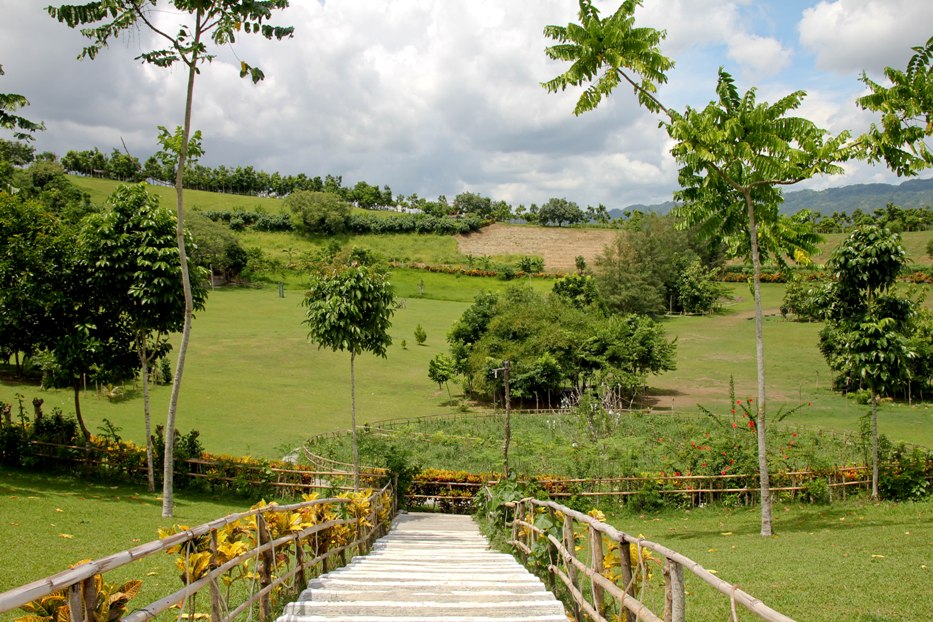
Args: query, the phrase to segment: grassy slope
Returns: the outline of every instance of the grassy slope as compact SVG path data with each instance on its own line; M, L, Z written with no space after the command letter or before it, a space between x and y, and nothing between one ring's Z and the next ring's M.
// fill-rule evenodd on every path
M660 394L657 399L657 408L693 409L698 402L710 409L727 412L729 374L734 375L737 398L756 397L756 388L753 301L747 287L735 285L731 288L738 301L725 312L713 317L686 317L669 319L664 323L668 334L678 340L677 370L649 380L651 385ZM838 429L857 429L859 417L868 409L830 390L831 373L817 347L820 325L785 321L776 313L784 290L782 285L764 285L762 289L766 318L764 329L768 411L775 415L781 407L790 408L802 403L813 404L791 415L786 421ZM879 430L893 438L933 446L933 410L929 401L920 405L886 404L879 411Z

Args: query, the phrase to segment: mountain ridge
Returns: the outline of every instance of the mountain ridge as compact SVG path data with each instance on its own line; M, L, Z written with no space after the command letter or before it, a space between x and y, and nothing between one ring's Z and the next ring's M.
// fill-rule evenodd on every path
M856 184L817 191L813 190L801 190L786 192L780 210L782 214L791 215L806 208L822 215L829 215L836 211L850 214L857 209L870 213L890 202L904 208L933 207L933 178L926 179L910 179L895 185L882 183ZM608 212L615 218L622 216L624 212L640 211L667 214L677 204L673 201L654 204L633 204L621 209L615 208Z

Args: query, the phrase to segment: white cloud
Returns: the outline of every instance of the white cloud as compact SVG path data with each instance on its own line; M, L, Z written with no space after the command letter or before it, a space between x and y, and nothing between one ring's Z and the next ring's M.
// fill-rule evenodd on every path
M778 39L740 32L731 37L728 42L728 57L740 64L744 71L752 74L758 79L777 74L786 68L791 61L792 53L789 49L783 47Z
M855 75L864 70L877 75L885 66L901 66L911 54L911 46L924 44L930 35L930 26L933 21L933 3L915 0L837 0L819 2L816 6L806 9L798 26L801 44L815 54L818 69Z

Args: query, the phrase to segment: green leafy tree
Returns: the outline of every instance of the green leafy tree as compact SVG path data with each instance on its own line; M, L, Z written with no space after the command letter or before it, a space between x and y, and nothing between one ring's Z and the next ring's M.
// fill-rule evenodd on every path
M97 0L82 4L68 4L47 7L50 16L72 28L81 27L81 33L90 41L78 57L92 59L114 39L123 33L142 27L150 29L166 46L141 53L136 59L165 69L179 63L185 66L187 77L183 124L177 145L177 160L175 178L177 217L176 238L185 299L184 320L166 423L166 438L173 438L177 405L181 386L194 306L185 241L183 181L190 139L195 79L204 63L214 59L207 45L226 46L234 43L241 32L258 34L267 39L281 39L292 36L293 28L273 26L266 23L272 16L273 11L288 8L288 0L115 0ZM172 443L166 443L164 466L162 515L166 517L172 516L174 511L173 484L174 462ZM156 18L167 11L183 16L176 32L163 28ZM254 84L264 78L262 70L241 60L240 77L250 77Z
M555 281L552 291L557 296L578 309L586 309L599 300L599 294L595 278L590 274L575 273L560 278Z
M824 301L828 322L821 334L821 349L830 367L841 375L845 384L853 384L869 391L872 435L872 498L878 498L878 458L877 399L904 381L908 373L911 353L907 347L907 331L913 311L910 300L896 296L894 290L900 269L905 263L906 254L897 235L874 225L863 225L855 230L833 253L826 267L834 275Z
M849 134L831 137L806 119L786 116L801 103L805 93L797 91L770 105L757 103L754 88L740 97L729 74L720 69L716 93L719 98L700 111L689 108L682 114L665 107L655 96L659 84L665 83L673 62L658 49L665 33L651 28L635 28L634 13L640 1L626 0L612 16L602 19L590 0L580 0L579 24L545 27L545 35L558 42L545 50L550 58L570 62L569 70L542 85L551 93L587 84L574 109L576 115L592 110L622 82L632 86L642 107L665 116L664 126L675 143L672 153L680 165L679 180L683 189L675 196L683 202L686 226L707 222L700 230L720 232L723 238L746 236L749 241L749 253L753 266L756 309L756 353L758 373L758 410L757 414L761 492L761 535L771 535L771 500L765 444L765 416L766 410L760 291L760 237L781 241L788 228L780 226L777 207L781 200L779 188L822 174L843 172L838 163L851 155L843 146Z
M30 357L53 343L61 326L57 318L58 310L65 304L66 284L73 262L74 242L72 230L62 224L58 217L44 208L37 200L0 192L0 352L5 357L14 356L18 376L20 372L21 356Z
M884 75L889 84L885 85L872 81L864 71L860 79L872 92L856 100L859 107L882 114L880 126L873 123L868 131L859 140L870 162L885 161L888 167L900 176L912 176L933 164L933 155L927 142L933 131L933 68L930 63L933 58L933 36L924 45L912 48L915 52L903 71L889 67L885 68Z
M390 283L385 272L372 266L361 265L357 262L345 263L341 262L326 268L320 273L312 275L310 286L303 301L306 311L305 323L309 328L308 339L321 347L350 352L351 404L351 419L354 472L354 487L359 488L359 457L356 428L355 374L355 357L365 351L383 357L392 341L388 331L396 305L395 297Z
M318 192L299 190L289 195L285 200L285 206L291 212L294 225L298 229L313 234L339 234L346 231L349 221L351 210L350 204L336 194L328 192Z
M442 385L447 388L448 398L452 397L450 391L448 382L455 376L455 364L452 358L442 353L438 353L429 363L428 370L428 376L431 381L437 383L440 391Z
M576 203L564 198L551 198L545 204L541 206L537 213L537 223L543 226L547 226L553 223L559 227L565 224L571 225L585 222L586 217L583 211Z
M169 209L160 207L157 196L147 193L145 185L119 186L108 199L110 209L88 221L86 230L92 286L109 290L113 302L132 332L142 378L147 460L147 478L150 491L154 490L154 480L149 397L149 375L153 362L167 355L171 348L167 336L182 329L185 302L180 269L176 261L175 216ZM195 309L203 309L206 296L203 272L190 265L189 270L200 277L193 279L192 288Z

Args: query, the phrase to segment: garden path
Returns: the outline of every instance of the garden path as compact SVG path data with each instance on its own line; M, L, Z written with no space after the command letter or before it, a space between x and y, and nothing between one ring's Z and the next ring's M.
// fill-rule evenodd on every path
M529 573L510 555L492 551L473 520L466 516L420 513L398 515L390 533L378 541L370 554L354 558L348 566L326 574L311 582L296 602L289 604L278 622L311 622L333 620L360 620L402 622L502 622L506 620L518 622L567 622L563 607L538 579Z

